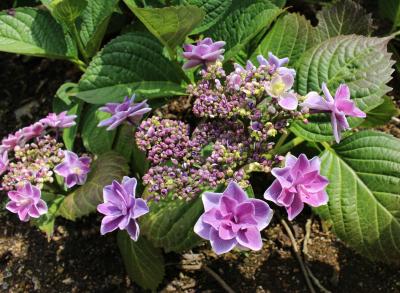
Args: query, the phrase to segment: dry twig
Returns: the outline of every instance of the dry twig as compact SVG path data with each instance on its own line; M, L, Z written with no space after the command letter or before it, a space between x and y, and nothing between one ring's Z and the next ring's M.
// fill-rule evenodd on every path
M226 292L231 293L235 293L235 292L220 276L210 268L208 266L204 265L203 264L203 269L209 274L220 284L222 288L224 288Z

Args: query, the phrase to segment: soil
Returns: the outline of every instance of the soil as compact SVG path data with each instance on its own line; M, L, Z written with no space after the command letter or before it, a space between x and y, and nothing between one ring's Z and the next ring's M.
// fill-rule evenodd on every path
M100 220L98 215L87 217L75 222L57 219L55 233L50 240L33 226L20 222L16 216L5 211L3 207L5 200L4 195L0 194L0 292L144 292L140 288L131 282L127 276L116 243L116 234L101 236L99 232ZM208 243L180 255L171 253L166 255L166 278L159 288L159 292L224 292L223 288L209 272L210 269L217 274L236 292L308 292L302 272L294 254L291 240L276 218L267 230L263 231L264 245L260 252L240 252L236 251L217 257L210 249ZM322 287L316 290L321 292L325 289L333 292L400 292L400 268L370 261L355 252L334 236L318 219L313 217L310 210L307 210L291 224L299 248L306 249L304 256L307 265ZM77 81L80 74L73 66L66 62L16 56L9 54L0 54L0 137L44 116L51 110L52 98L60 85L67 81ZM400 137L399 125L394 121L380 129ZM304 246L307 222L311 223L309 238ZM177 105L172 103L166 112L173 113Z

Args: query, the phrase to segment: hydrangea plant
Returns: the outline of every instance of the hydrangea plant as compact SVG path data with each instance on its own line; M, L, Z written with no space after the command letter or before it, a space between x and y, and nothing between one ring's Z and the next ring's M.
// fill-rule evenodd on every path
M303 16L283 10L284 1L209 1L206 6L202 1L171 1L175 6L150 7L131 0L122 1L147 29L113 27L110 31L122 33L107 43L102 42L110 19L120 3L116 0L81 1L71 0L47 1L42 1L47 9L23 8L0 12L0 51L70 60L84 73L78 83L66 83L57 91L54 103L54 113L3 138L0 147L1 188L7 195L6 208L24 221L30 220L51 237L57 215L72 220L97 212L103 217L99 229L102 236L118 230L117 241L130 277L144 288L156 290L163 278L164 266L162 250L181 252L204 242L217 254L245 250L260 250L263 245L262 235L272 220L280 219L292 221L305 209L311 210L333 226L334 232L348 244L370 259L397 263L400 258L400 193L400 151L398 139L386 134L364 129L385 123L398 112L388 96L393 64L387 45L393 36L372 37L371 19L359 5L347 0L318 12L318 25L314 26ZM164 115L158 108L172 100L187 105L187 113L178 117ZM263 176L265 186L254 186L255 175ZM38 23L43 25L40 35L32 28ZM346 19L356 19L351 26Z

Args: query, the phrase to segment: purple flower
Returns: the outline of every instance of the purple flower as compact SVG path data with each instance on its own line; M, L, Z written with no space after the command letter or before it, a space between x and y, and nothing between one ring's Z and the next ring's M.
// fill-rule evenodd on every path
M41 193L40 189L33 185L29 182L26 182L22 185L17 187L17 191L8 191L8 197L10 198L10 202L6 205L6 209L7 209L13 213L17 213L20 220L26 222L31 218L29 217L37 218L46 213L48 209L46 204L41 198Z
M22 130L18 130L15 134L10 134L6 137L2 139L1 149L4 151L4 150L8 151L13 150L15 146L19 145L22 139L23 139L22 134Z
M334 136L337 143L340 143L341 133L342 130L350 129L346 116L365 118L366 114L358 108L356 106L354 102L350 98L350 91L348 86L342 83L338 88L335 94L335 98L333 98L328 89L325 83L322 83L322 90L324 94L326 99L325 99L315 92L311 92L306 95L306 100L301 105L307 107L311 110L315 110L318 112L331 112L331 120Z
M26 142L33 138L41 136L44 130L45 130L45 126L40 122L37 122L29 126L22 128L22 136L25 142Z
M49 127L56 128L68 128L72 126L76 125L75 118L76 120L77 115L67 115L67 111L65 111L58 114L54 113L50 113L44 118L39 121L40 122L45 125Z
M139 103L134 103L135 95L130 98L126 96L122 103L108 103L103 107L99 108L100 111L106 112L111 114L111 117L102 121L98 125L98 127L108 126L107 130L113 130L125 121L126 121L130 124L134 125L139 123L145 113L151 112L151 109L147 103L147 100L143 101Z
M9 162L8 157L8 153L9 152L5 151L1 154L0 152L0 176L7 170Z
M261 200L248 198L246 192L235 182L231 181L223 193L218 193L206 192L202 195L202 199L205 211L201 216L195 225L194 230L199 236L207 240L210 240L213 250L218 254L226 253L235 247L246 248L253 250L260 250L262 246L262 241L260 231L268 225L272 217L273 213L268 204Z
M225 41L219 41L215 42L210 38L206 38L198 42L197 45L193 45L187 44L183 46L185 51L183 54L184 58L188 59L188 62L183 65L183 69L188 69L194 67L198 65L218 61L216 60L222 59L222 55L225 50L221 48L225 45Z
M293 219L304 209L304 202L313 207L317 207L325 204L328 202L328 198L325 188L329 182L328 179L320 175L320 160L317 156L310 160L303 154L302 154L297 158L289 154L286 157L285 168L273 168L271 173L277 178L265 192L264 197L278 205L286 208L289 220Z
M102 219L101 228L101 235L114 231L118 228L122 230L126 229L132 240L137 241L140 231L139 226L136 219L149 212L149 209L146 202L140 198L135 198L137 182L136 178L130 178L125 176L121 183L114 180L112 184L104 187L103 192L104 203L98 205L97 210L106 216Z
M90 171L90 165L91 159L88 157L79 157L74 153L70 151L64 151L64 160L54 168L55 173L65 178L65 183L68 188L70 188L76 185L83 185L87 179L87 175Z
M298 101L297 97L294 93L288 92L290 93L285 93L281 95L278 99L278 103L283 109L290 110L294 110L296 109L298 105Z

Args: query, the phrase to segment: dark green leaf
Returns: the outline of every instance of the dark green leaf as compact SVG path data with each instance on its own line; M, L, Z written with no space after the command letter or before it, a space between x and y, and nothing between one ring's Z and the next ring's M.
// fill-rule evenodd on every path
M174 6L162 8L147 8L129 7L133 12L141 21L152 34L172 52L174 52L175 47L182 45L186 37L202 20L204 16L204 12L198 7L190 5L191 6Z
M81 14L83 10L87 5L87 1L85 0L55 0L51 2L51 10L54 17L62 22L69 23L73 23Z
M354 34L370 36L373 30L372 15L367 13L365 9L359 4L350 0L344 0L339 2L331 8L324 8L316 14L319 22L317 27L321 40L321 41L336 36Z
M384 98L384 102L380 105L369 112L367 117L361 125L361 127L374 127L382 125L384 125L390 121L392 117L399 115L399 111L396 107L393 101L390 97L386 96Z
M304 16L297 14L292 14L290 13L278 19L271 30L263 39L253 54L250 60L255 61L258 54L259 55L268 56L268 52L271 52L275 55L281 58L285 57L289 58L290 65L294 64L306 50L318 43L317 40L316 30Z
M381 1L383 0L379 1L378 0L379 6L379 11L382 16L392 21L393 23L393 27L398 27L400 24L400 0L387 0Z
M275 19L281 12L281 10L267 0L233 0L233 2L225 16L217 22L217 23L204 33L207 36L211 37L214 41L218 41L222 40L226 42L224 58L228 60L236 54L256 36L262 31L267 29Z
M58 210L64 198L64 196L57 196L53 194L49 195L42 192L42 199L45 200L48 207L48 212L37 219L34 219L33 222L42 232L46 233L47 237L49 238L53 235L54 229L55 220L57 215Z
M142 236L141 235L136 243L129 236L126 231L119 231L117 239L118 244L125 266L127 272L132 281L136 283L145 289L150 289L155 291L164 278L165 271L164 260L161 250L153 246L153 243Z
M92 163L91 170L86 183L82 186L78 188L73 192L66 196L59 210L60 215L70 220L74 220L81 217L89 214L95 211L98 204L99 204L103 201L102 196L102 191L104 186L111 184L113 180L121 180L123 176L128 175L129 169L127 162L122 156L115 152L112 151L101 155Z
M297 69L297 90L300 94L304 95L311 91L315 91L320 92L320 87L322 82L326 82L333 95L340 83L346 83L350 88L352 97L360 109L367 113L382 103L383 101L381 97L387 93L390 89L386 84L391 80L392 68L393 62L390 55L387 51L387 44L390 38L376 38L351 35L331 38L315 46L304 53L299 61L296 65ZM320 115L314 115L309 119L310 123L297 122L293 123L291 130L297 135L311 141L332 141L332 130L328 115L318 114ZM362 121L362 119L354 118L350 118L349 121L352 127L358 126Z
M126 124L119 126L117 133L116 141L114 150L121 154L128 161L132 160L131 159L135 144L135 138L134 134L135 128L131 125Z
M77 60L77 51L76 46L68 35L66 35L63 29L52 17L49 12L33 8L17 8L15 12L15 16L8 15L6 11L0 12L0 51L21 54L52 58Z
M400 263L400 145L400 140L386 134L372 131L362 131L346 139L341 143L323 152L322 159L321 173L330 180L327 190L329 197L329 201L327 206L320 207L316 210L323 218L331 221L335 232L338 237L367 257L376 260L388 262Z
M149 97L158 97L172 95L180 95L186 91L180 86L181 81L184 77L182 70L176 66L170 61L164 57L162 53L163 47L154 37L147 33L127 33L118 37L105 46L99 54L95 56L79 83L80 92L76 96L90 103L97 103L102 104L106 102L117 101L121 101L123 97L134 92Z

